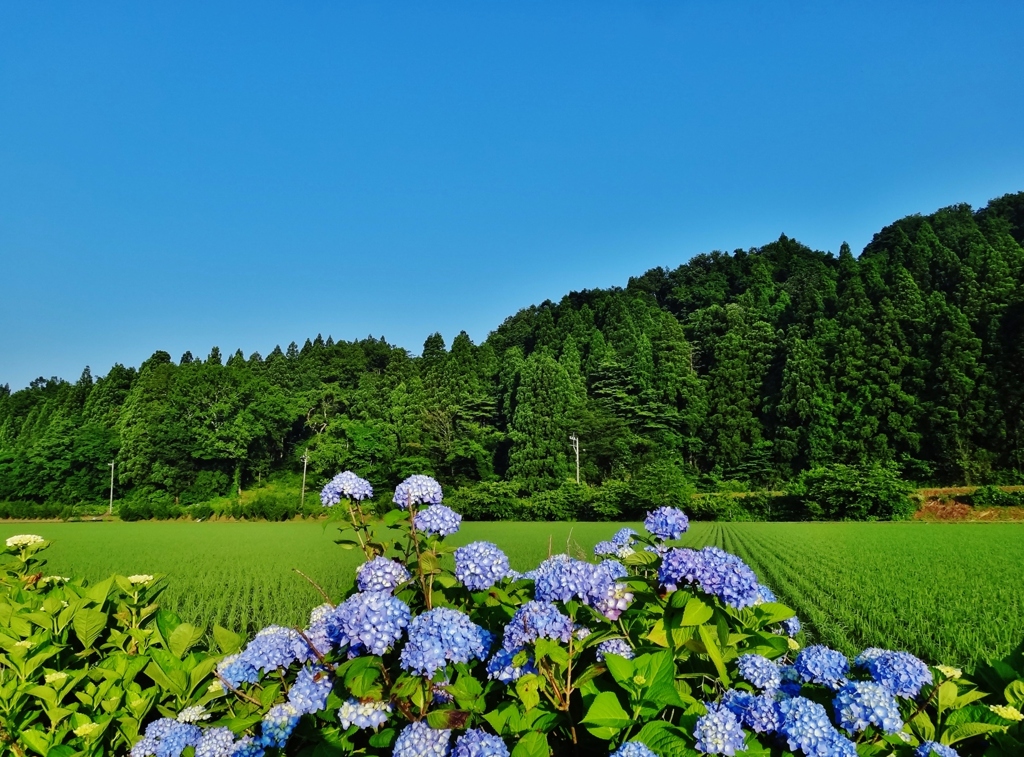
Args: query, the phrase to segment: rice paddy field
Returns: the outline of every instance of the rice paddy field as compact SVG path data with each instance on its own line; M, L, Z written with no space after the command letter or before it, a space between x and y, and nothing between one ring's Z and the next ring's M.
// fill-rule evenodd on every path
M874 645L910 651L930 661L970 667L984 659L1002 656L1024 640L1024 524L1008 523L693 523L681 543L694 548L712 543L741 556L803 619L809 640L825 643L849 654ZM214 623L249 632L271 623L301 624L321 597L293 568L313 578L335 601L351 587L362 553L343 550L333 543L335 527L311 522L261 523L145 522L141 523L0 523L0 539L19 533L37 533L56 542L48 552L48 573L97 579L113 573L167 573L171 581L162 603L190 622L209 626ZM589 554L596 542L610 537L620 523L503 523L467 523L450 541L455 544L484 539L503 547L516 570L531 569L551 551Z

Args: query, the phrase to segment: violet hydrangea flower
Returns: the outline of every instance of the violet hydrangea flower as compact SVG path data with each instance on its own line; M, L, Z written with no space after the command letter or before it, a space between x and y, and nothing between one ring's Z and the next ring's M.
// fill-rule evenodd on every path
M509 560L502 550L490 542L478 541L466 545L455 550L455 574L459 581L472 591L480 591L488 589L510 573Z
M392 501L401 509L406 509L411 505L430 505L441 504L443 497L441 486L436 480L428 476L416 474L407 478L396 487L395 493Z
M439 504L434 504L416 513L414 521L416 529L429 534L436 534L442 536L448 536L458 532L462 520L462 516L446 506Z
M470 728L456 740L455 748L452 753L452 757L509 757L509 750L502 739L479 729Z
M410 579L410 574L404 565L381 555L357 567L357 585L360 591L384 591L391 594L396 588Z
M321 493L321 501L323 505L328 507L336 505L343 499L361 501L373 496L373 490L368 481L359 477L350 471L345 471L338 474L325 485Z
M731 757L738 751L742 751L745 746L745 737L739 721L734 713L722 704L711 703L706 705L707 714L697 719L694 731L697 749L708 754L722 754Z
M429 678L449 662L464 663L474 659L484 659L487 649L481 628L471 621L469 617L460 611L443 607L430 610L416 617L409 626L409 639L401 653L401 663L403 668L419 675Z
M662 507L649 512L645 519L644 526L650 533L659 539L664 540L678 539L688 528L688 519L681 509L670 507Z
M393 750L394 757L448 757L451 751L449 743L451 731L447 729L433 729L424 721L416 721L411 723L402 730L395 742Z
M526 603L518 609L509 623L505 626L503 645L509 651L523 647L539 638L558 639L566 643L570 640L573 630L572 620L560 612L554 604L535 600Z

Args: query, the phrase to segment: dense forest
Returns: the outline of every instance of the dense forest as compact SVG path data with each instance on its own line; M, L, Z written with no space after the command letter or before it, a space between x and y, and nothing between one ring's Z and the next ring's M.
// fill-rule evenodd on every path
M98 379L86 368L77 382L41 378L17 392L0 385L0 501L82 503L103 501L109 492L110 461L115 461L117 497L164 497L187 505L300 470L307 455L311 486L341 469L353 469L383 488L414 472L433 474L449 487L532 494L576 483L572 434L580 440L580 480L589 486L651 488L732 480L755 487L778 486L805 471L832 463L897 466L906 479L923 483L1014 483L1024 479L1024 192L999 198L977 212L965 204L903 219L880 231L857 258L845 243L837 255L811 250L786 236L759 248L698 255L674 270L658 268L630 280L625 288L575 292L513 314L479 346L461 332L448 347L438 333L428 337L418 358L380 338L343 343L319 337L262 355L224 354L216 347L204 358L157 351L137 369L116 365Z

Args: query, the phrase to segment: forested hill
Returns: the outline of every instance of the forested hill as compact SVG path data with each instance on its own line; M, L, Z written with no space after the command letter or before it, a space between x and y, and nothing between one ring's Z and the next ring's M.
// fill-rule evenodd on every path
M698 256L674 270L653 269L620 288L579 292L515 313L478 346L462 332L448 349L439 334L427 338L420 358L377 339L338 343L320 338L267 354L222 356L216 347L204 360L157 351L137 369L116 365L99 380L87 368L77 382L39 379L19 392L0 387L0 500L75 502L98 501L107 495L110 461L115 460L119 493L198 501L279 473L299 471L306 451L314 485L340 469L353 469L383 488L412 472L432 473L450 486L505 479L525 494L555 487L576 476L570 434L580 438L582 479L587 484L719 478L764 485L786 481L805 469L833 462L895 462L908 478L922 482L1021 481L1024 458L1024 192L1000 198L976 213L966 204L900 220L879 232L858 259L844 244L837 256L810 249L785 236L758 249Z

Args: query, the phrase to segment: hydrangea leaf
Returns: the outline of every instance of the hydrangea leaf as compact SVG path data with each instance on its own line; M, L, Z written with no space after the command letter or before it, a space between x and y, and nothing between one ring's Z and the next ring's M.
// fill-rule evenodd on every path
M678 622L680 626L686 627L693 626L699 626L711 619L714 613L713 608L698 598L691 598L686 604L681 617Z
M1024 680L1016 680L1007 685L1004 690L1004 695L1008 703L1014 707L1021 708L1024 704Z
M99 610L88 608L84 608L74 615L72 626L76 636L85 648L90 648L105 628L107 623L107 614Z
M522 737L512 752L511 757L548 757L550 751L545 734L535 731L531 731Z
M621 730L632 724L632 718L622 707L617 696L611 692L602 692L595 697L582 721L596 738L609 739Z

